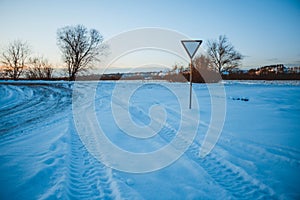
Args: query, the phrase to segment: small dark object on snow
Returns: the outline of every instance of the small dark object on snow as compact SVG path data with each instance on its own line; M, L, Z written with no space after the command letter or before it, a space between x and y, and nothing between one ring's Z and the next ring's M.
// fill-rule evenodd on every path
M247 98L234 98L233 96L232 100L238 100L245 101L249 101L249 99Z

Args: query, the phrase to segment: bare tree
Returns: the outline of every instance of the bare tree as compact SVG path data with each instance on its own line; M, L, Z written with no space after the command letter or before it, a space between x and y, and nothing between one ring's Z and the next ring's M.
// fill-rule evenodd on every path
M216 40L208 41L207 45L208 49L208 54L214 68L220 73L224 72L225 71L229 71L235 68L237 68L241 61L243 57L238 51L236 51L231 43L229 43L228 39L225 35L221 35L217 41Z
M98 61L99 57L102 53L105 47L101 45L103 41L103 37L97 30L93 29L87 30L87 28L82 25L75 26L68 26L58 29L57 34L57 43L62 53L64 62L66 63L68 71L69 80L75 80L77 73L88 68L94 61Z
M26 78L41 79L50 79L52 76L53 70L54 70L51 64L48 63L48 60L42 57L35 57L29 59L29 63L26 75L28 77Z
M3 51L1 61L5 66L6 68L5 72L9 77L14 79L14 80L18 79L23 71L29 55L31 51L30 52L29 46L27 43L20 40L16 40L8 44L7 48Z

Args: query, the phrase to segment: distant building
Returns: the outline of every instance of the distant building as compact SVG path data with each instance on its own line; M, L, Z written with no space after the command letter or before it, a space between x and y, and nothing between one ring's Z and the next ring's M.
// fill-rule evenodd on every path
M255 74L257 75L261 75L276 74L281 74L286 73L288 72L288 68L287 68L282 64L276 64L278 65L274 65L264 66L256 70Z

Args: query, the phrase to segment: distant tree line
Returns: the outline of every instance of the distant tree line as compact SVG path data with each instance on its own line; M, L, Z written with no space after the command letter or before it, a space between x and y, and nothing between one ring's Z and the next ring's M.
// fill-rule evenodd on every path
M103 37L96 29L88 29L82 25L66 26L57 30L57 44L60 50L65 67L66 76L55 78L53 76L55 69L51 63L49 63L47 59L42 56L32 56L32 52L29 44L21 40L16 40L9 43L0 55L0 61L3 66L2 71L0 71L0 78L11 79L15 80L20 79L39 79L48 80L59 79L72 81L77 80L114 80L125 79L129 80L136 79L160 79L172 81L189 81L190 68L187 66L174 65L172 69L165 73L131 74L131 76L125 75L119 73L115 74L99 75L90 74L84 76L82 75L78 77L79 73L87 70L100 60L100 57L106 53L107 48L103 43ZM259 68L250 70L246 72L238 69L240 63L244 56L236 50L225 35L220 35L217 40L208 40L205 47L207 54L198 56L192 60L192 80L199 83L208 82L217 82L222 79L286 79L298 79L299 72L299 68L287 68L282 65L266 66ZM293 74L293 76L287 76L287 74Z
M48 63L47 59L40 57L30 57L31 53L29 46L26 42L20 40L16 40L9 43L5 50L1 53L1 61L4 66L0 75L4 78L10 78L15 80L19 79L21 75L29 79L51 79L54 70L52 65Z
M85 71L98 61L105 52L107 48L103 43L103 37L96 29L88 29L82 25L78 25L74 26L67 26L57 29L57 44L61 52L63 61L64 62L67 76L69 81L74 81L80 72ZM41 57L31 56L30 46L25 41L17 40L8 44L7 48L1 53L0 61L5 66L0 75L3 78L8 78L16 80L21 78L34 79L53 79L54 66L45 58ZM193 79L197 82L203 82L205 77L215 81L217 73L221 73L228 70L238 67L239 63L242 58L241 54L235 50L233 46L228 41L227 36L220 36L218 40L212 40L207 42L207 46L208 56L201 56L196 58L193 62ZM177 69L178 65L174 68L180 73L176 75L172 72L166 74L164 78L176 81L183 81L188 79L189 70L181 66ZM105 76L101 79L119 78L119 76ZM89 78L98 76L95 76L89 76ZM156 78L161 78L161 76L157 76ZM131 77L135 79L139 77Z
M101 34L97 30L93 29L88 30L87 28L82 25L77 25L75 26L67 26L57 30L57 44L61 51L64 63L65 63L68 77L68 80L73 81L75 80L78 73L87 70L94 62L99 61L99 57L103 54L106 47L102 44L103 38ZM20 40L16 40L9 43L5 49L1 52L0 61L4 68L0 72L0 78L7 78L15 80L22 78L33 79L46 79L48 80L53 79L53 75L54 69L53 65L49 63L47 59L43 57L32 57L30 46L25 42Z

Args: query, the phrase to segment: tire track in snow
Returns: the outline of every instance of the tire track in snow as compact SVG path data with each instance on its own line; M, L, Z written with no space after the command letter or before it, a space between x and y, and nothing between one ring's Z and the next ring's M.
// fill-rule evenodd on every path
M46 119L46 118L64 110L64 109L70 105L70 90L63 85L55 84L38 84L20 83L16 84L10 83L12 84L0 84L1 95L0 116L0 133L3 134L10 132L15 129L23 129L27 126L31 124L32 125L38 122L41 122Z
M74 129L70 127L69 133L72 140L70 148L69 162L67 162L67 175L66 182L68 191L67 196L70 198L84 198L91 194L98 198L118 198L117 191L113 178L112 170L107 168L96 161L92 156L88 154L86 150L82 145ZM245 170L222 158L220 158L218 154L213 152L204 159L200 159L198 156L198 152L201 145L198 143L194 142L185 154L205 170L215 180L216 184L219 184L231 194L233 198L269 198L267 197L274 198L272 190L259 181L249 175ZM23 92L27 93L20 100L25 97L26 101L20 101L19 105L15 102L5 106L1 105L1 111L7 111L5 115L1 115L0 120L12 118L15 114L8 112L6 108L14 108L18 110L17 114L24 117L35 107L44 107L44 104L34 104L35 101L42 101L52 97L46 95L45 99L37 97L38 93L36 94L30 90ZM34 122L41 121L47 117L46 112L50 115L54 112L58 112L63 111L66 104L62 101L55 99L56 103L46 109L40 109L36 112L38 113L32 112L38 117L30 119L33 121L23 121L20 117L20 124L24 124L19 128L24 128L24 126L30 126L30 128L34 128ZM15 90L15 86L9 86L14 89L9 89L9 91L3 92L7 98L4 102L8 99L16 99L12 96L16 93L22 94L24 88L19 88ZM172 130L172 126L167 124L169 131L161 135L168 143L173 138L176 133L176 130ZM44 92L52 93L52 90L47 89L48 86L42 86ZM52 98L65 98L64 94L61 97L61 92L57 91L57 96ZM24 102L25 111L21 110ZM30 88L33 86L23 86L26 88ZM27 106L31 107L31 109L26 109ZM13 90L19 91L10 93ZM224 148L219 151L226 151ZM33 101L27 101L33 98ZM184 138L181 139L184 143ZM206 124L200 123L204 126Z
M251 198L260 199L276 199L275 192L271 188L250 175L242 168L234 164L227 160L220 158L222 156L212 152L204 158L199 158L199 150L201 146L198 142L194 141L187 151L185 153L188 157L204 169L211 178L231 195L231 198L242 199L247 199ZM172 140L177 132L170 124L165 124L168 130L159 135L168 143ZM118 99L113 102L119 105L124 109L127 110L127 106L128 102L123 102L122 99ZM181 138L181 143L176 145L182 146L188 142L185 138ZM169 107L164 107L171 110L178 115L179 117L181 113ZM145 115L148 115L140 108L136 108ZM193 120L193 118L188 116L189 120ZM225 149L221 149L221 151L225 151L228 153ZM200 122L201 126L205 124ZM154 120L160 120L158 119L151 119Z
M122 199L117 183L114 179L113 174L113 170L107 167L91 155L81 141L79 136L76 131L74 123L73 118L71 118L70 131L70 153L67 179L68 197L71 199L113 199ZM80 112L84 113L87 107L92 105L87 101L82 104L80 108ZM77 98L84 99L88 99L85 92L77 93ZM81 84L85 91L87 89L89 84Z
M41 138L42 146L50 144L50 147L45 149L33 149L39 151L44 153L34 154L33 158L35 165L41 166L45 165L44 169L39 167L29 180L24 180L24 187L28 183L40 179L43 174L48 174L48 177L44 177L42 181L46 181L47 188L39 188L45 190L40 199L55 198L78 199L121 199L117 184L113 179L112 169L108 168L94 158L87 151L80 140L74 128L73 121L70 115L72 115L71 107L71 88L66 84L54 84L52 83L46 84L18 83L16 84L0 84L1 103L0 108L0 120L1 124L0 128L2 135L1 140L1 144L5 146L19 142L28 144L38 136L42 138L43 134L36 134L39 132L36 127L45 127L50 126L50 132L45 132L55 138L50 141L44 141ZM59 131L56 127L64 126L68 125L68 129ZM52 134L51 129L54 125L56 132ZM40 193L42 191L37 191L36 194ZM46 138L51 138L47 135Z
M275 198L275 192L265 184L260 182L259 180L254 178L250 175L242 168L234 164L227 160L220 158L220 154L215 154L217 153L212 152L204 158L198 157L199 145L195 143L193 143L190 148L186 153L189 157L197 163L213 178L216 183L220 185L224 188L231 194L233 198L242 199L247 199L251 198L260 199L271 199Z
M116 183L114 182L111 169L106 167L92 156L88 152L75 131L71 129L70 134L71 138L69 159L67 169L68 171L66 185L69 199L120 199L120 197Z
M277 199L274 190L257 179L248 174L244 169L236 165L228 160L222 158L220 154L216 151L211 152L204 158L199 157L199 150L201 146L195 139L189 148L185 153L189 158L195 162L207 172L211 176L213 180L228 192L233 198L240 199L247 199L251 198L260 199ZM176 133L176 132L170 124L165 125L170 129L160 136L168 142L170 142ZM228 154L230 153L222 148L221 149L218 144L218 148L222 153L226 152ZM186 139L181 137L181 143L187 143Z
M66 110L70 110L70 90L67 85L62 83L58 84L52 83L43 84L35 83L18 82L12 83L0 84L0 93L1 97L0 102L0 141L2 149L1 155L4 162L0 167L4 170L8 170L6 165L10 165L15 166L6 175L2 175L3 180L15 177L14 173L19 173L19 177L10 181L16 181L16 185L9 185L7 193L12 193L12 198L19 198L23 196L42 199L55 198L60 198L63 190L64 175L63 170L65 154L66 139L65 141L66 126L68 122ZM22 167L22 172L15 170ZM32 192L33 188L37 191Z

